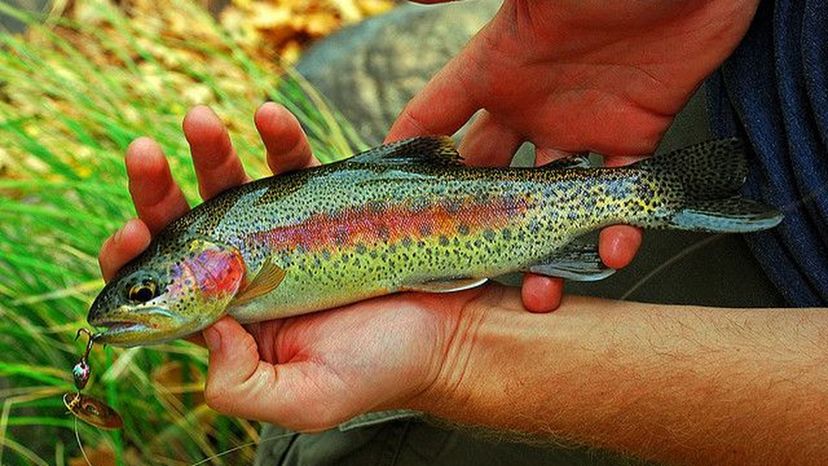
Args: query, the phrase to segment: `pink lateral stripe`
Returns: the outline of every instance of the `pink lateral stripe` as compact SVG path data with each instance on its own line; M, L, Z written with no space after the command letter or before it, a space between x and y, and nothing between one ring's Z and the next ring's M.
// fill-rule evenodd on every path
M457 234L462 227L468 228L468 235L484 229L496 229L506 227L513 218L528 209L528 201L522 197L508 199L502 198L486 204L471 200L452 203L442 202L422 208L400 205L381 211L368 206L344 210L334 214L316 214L301 223L254 234L248 238L255 242L264 242L275 249L303 247L307 252L333 246L340 248L362 244L367 247L383 243L394 244L406 237L415 240L425 237L443 235L450 237Z

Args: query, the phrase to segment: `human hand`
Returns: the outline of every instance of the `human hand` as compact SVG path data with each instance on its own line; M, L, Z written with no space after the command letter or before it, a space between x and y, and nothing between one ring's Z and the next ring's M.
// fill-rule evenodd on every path
M482 289L447 295L408 294L378 299L315 314L242 326L230 317L224 318L203 332L204 340L196 336L190 339L209 346L210 359L205 397L210 407L227 414L276 423L301 430L318 430L329 427L366 411L401 406L410 398L423 391L439 370L442 351L458 327L463 309ZM158 145L150 139L140 138L130 145L126 158L131 193L139 218L131 221L105 242L100 254L100 263L105 280L111 279L119 268L146 248L152 236L174 219L186 213L189 208L179 188L173 180L167 162ZM219 119L207 107L196 107L186 116L183 127L190 146L202 197L206 200L226 189L249 181L233 149L227 132ZM316 164L298 121L282 107L266 103L256 114L255 121L267 150L268 163L275 174Z
M180 189L173 179L167 161L158 144L149 138L139 138L129 146L125 160L129 182L129 191L138 215L105 241L98 257L104 279L108 282L123 265L143 251L149 244L152 235L189 211L189 206ZM189 111L183 122L184 135L189 143L202 198L206 200L230 188L249 181L233 148L227 130L217 116L208 107L198 106ZM297 119L283 107L267 102L257 112L254 119L266 148L268 165L275 174L317 165L318 161L312 156L309 144Z
M606 166L624 165L652 152L677 112L681 109L699 85L732 51L745 33L759 1L755 0L718 0L658 2L642 0L618 2L599 0L506 0L494 19L406 106L389 133L387 141L425 134L453 134L479 110L459 149L471 165L495 166L508 164L521 142L530 141L536 145L536 165L540 165L571 152L590 151L605 154ZM612 226L601 231L598 249L606 266L622 268L632 260L641 242L641 231L630 226ZM558 307L561 298L562 280L527 275L523 288L524 307L535 312L548 312ZM414 0L423 3L441 3L447 0Z

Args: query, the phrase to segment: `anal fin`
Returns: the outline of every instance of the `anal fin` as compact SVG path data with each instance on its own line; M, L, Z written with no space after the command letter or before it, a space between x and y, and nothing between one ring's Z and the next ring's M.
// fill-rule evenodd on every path
M447 293L461 291L471 289L482 285L488 281L487 277L480 279L476 278L467 278L465 279L458 279L431 281L402 287L400 291L412 291L434 293Z
M550 256L549 260L541 264L531 266L528 271L537 274L562 278L577 281L596 281L604 279L613 274L615 270L604 265L598 252L597 244L577 240L568 244Z

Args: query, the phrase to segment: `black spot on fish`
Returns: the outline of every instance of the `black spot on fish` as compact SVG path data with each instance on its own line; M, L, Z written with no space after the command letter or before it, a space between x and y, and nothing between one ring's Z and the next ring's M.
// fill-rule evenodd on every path
M447 237L444 235L440 235L439 240L439 244L442 246L447 246L449 245L449 241Z
M387 226L383 225L379 225L377 228L377 235L385 241L388 241L390 236L390 232Z
M370 212L375 213L382 213L384 210L384 205L382 202L378 201L369 201L367 204L367 208Z
M419 231L420 235L425 236L427 236L431 234L431 226L427 224L424 224L420 226Z
M489 229L485 229L483 232L483 237L488 241L493 241L495 238L495 233L493 230Z
M470 230L468 225L466 224L461 224L459 225L458 226L458 233L465 236L466 235L468 235Z
M348 238L348 234L346 230L344 229L340 229L336 231L334 238L335 244L342 246L346 243Z
M444 207L446 211L453 214L458 213L461 209L462 204L458 201L453 200L449 200L444 203Z

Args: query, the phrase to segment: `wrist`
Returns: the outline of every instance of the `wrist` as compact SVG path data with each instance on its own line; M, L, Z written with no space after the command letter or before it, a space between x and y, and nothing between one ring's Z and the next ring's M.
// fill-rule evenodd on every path
M519 288L487 287L485 292L466 302L458 311L458 315L435 361L426 387L413 398L407 407L423 411L440 418L464 424L487 424L493 413L506 413L511 394L517 394L516 385L531 383L527 379L527 372L522 369L538 354L531 350L538 342L543 341L548 345L539 351L546 351L557 339L548 333L557 331L554 326L542 324L541 320L552 318L553 314L530 314L522 306Z

